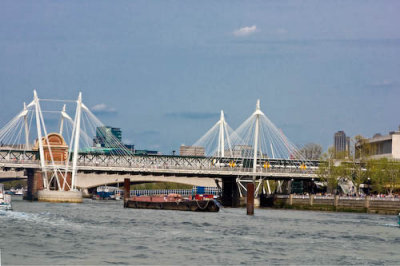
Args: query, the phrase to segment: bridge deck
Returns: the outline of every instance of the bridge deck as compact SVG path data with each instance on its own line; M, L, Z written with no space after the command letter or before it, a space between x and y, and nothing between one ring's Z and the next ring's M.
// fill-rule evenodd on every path
M293 178L300 179L319 179L316 170L318 169L319 161L308 161L306 168L303 161L297 160L262 158L257 161L257 172L253 174L252 163L252 159L240 158L222 158L200 157L170 156L112 156L101 154L95 154L83 153L79 155L78 164L78 171L92 173L114 173L121 174L162 175L187 176L208 177L232 177L251 178L255 176L263 177L271 179L289 179ZM5 170L10 169L18 170L29 169L40 169L40 165L37 156L36 152L28 152L15 150L11 151L6 151L0 150L0 168ZM57 166L60 170L65 170L65 162L56 162ZM49 171L52 167L48 165Z

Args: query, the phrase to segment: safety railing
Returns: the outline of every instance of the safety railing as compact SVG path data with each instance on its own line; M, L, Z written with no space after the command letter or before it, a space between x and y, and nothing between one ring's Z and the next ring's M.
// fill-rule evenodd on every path
M387 196L383 197L369 196L369 200L374 201L400 201L400 197L395 197ZM366 198L366 196L357 196L359 197L353 196L339 196L340 201L341 200L349 200L364 201ZM314 199L334 199L335 197L336 196L330 195L316 195L315 194ZM297 199L309 199L311 195L299 195L293 194L292 198ZM283 199L289 198L289 195L278 195L275 197Z
M164 170L181 170L204 171L233 172L248 173L252 173L254 168L241 167L219 166L211 165L213 166L202 166L204 165L190 166L175 165L165 164L161 164L153 165L155 164L137 163L132 163L122 162L118 163L114 162L95 162L78 162L78 167L109 167L145 169ZM305 169L295 166L281 166L279 167L274 167L267 169L261 168L257 168L256 172L261 174L274 173L294 173L311 174L315 174L316 169L312 168ZM20 164L39 165L39 161L35 160L24 160L10 159L8 160L0 159L0 163L9 164ZM55 165L62 167L65 167L65 162L55 162ZM49 161L46 165L50 165Z
M370 197L370 200L373 201L400 201L400 198L392 197Z

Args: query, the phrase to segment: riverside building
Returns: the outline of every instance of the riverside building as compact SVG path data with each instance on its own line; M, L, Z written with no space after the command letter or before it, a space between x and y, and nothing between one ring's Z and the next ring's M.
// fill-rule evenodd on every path
M375 159L386 158L391 159L395 159L400 160L400 125L398 131L392 131L387 135L376 134L371 138L363 140L363 142L356 143L356 151L364 151L368 154L370 158ZM356 157L360 157L360 152L356 152Z
M180 148L180 156L205 156L205 149L204 147L196 146L191 146L181 145Z
M93 140L95 146L103 147L108 148L113 148L117 146L122 140L122 133L120 128L116 128L107 126L96 127L96 136Z

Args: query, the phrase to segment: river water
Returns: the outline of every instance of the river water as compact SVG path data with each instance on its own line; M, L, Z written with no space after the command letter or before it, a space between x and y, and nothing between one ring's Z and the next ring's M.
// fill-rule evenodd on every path
M400 229L397 225L397 217L365 214L262 209L255 209L255 216L245 216L245 209L224 208L218 213L203 213L157 210L124 209L121 202L85 200L83 204L59 204L36 202L27 202L17 197L13 197L13 212L0 212L0 244L2 265L15 264L161 264L194 264L198 265L221 264L400 264Z

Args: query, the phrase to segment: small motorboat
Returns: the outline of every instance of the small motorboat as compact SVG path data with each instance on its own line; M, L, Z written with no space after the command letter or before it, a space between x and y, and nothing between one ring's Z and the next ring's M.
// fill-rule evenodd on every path
M15 192L14 196L15 195L23 196L24 194L24 189L22 188L18 189L16 189Z
M122 190L118 188L109 186L98 186L96 190L96 194L93 195L93 199L102 200L121 200L121 196Z
M6 210L4 211L11 210L12 210L11 199L11 195L6 194L4 188L4 184L0 184L0 210Z

